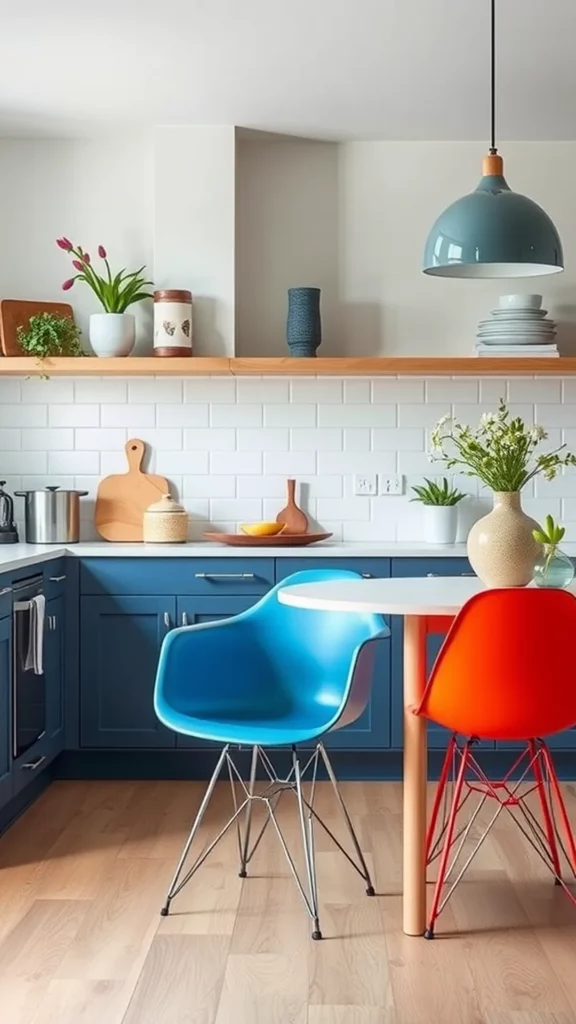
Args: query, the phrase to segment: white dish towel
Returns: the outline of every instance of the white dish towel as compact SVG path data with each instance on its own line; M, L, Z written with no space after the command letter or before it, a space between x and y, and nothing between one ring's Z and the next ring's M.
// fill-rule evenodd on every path
M41 593L30 600L30 623L28 648L24 667L26 671L32 669L36 675L43 675L43 650L44 630L45 608L45 596Z

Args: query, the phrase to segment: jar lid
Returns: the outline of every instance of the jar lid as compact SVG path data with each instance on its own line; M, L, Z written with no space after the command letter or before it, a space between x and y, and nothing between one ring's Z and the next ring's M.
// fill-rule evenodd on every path
M166 290L156 290L153 295L154 302L165 301L173 301L187 303L192 303L192 294L189 290L177 289L168 289Z
M150 505L146 510L147 513L166 513L187 515L186 510L179 504L175 501L169 493L162 495L160 500Z

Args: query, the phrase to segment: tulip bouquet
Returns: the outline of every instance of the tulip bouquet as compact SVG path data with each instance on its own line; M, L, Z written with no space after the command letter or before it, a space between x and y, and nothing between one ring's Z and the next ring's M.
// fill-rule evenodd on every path
M127 273L125 267L113 277L109 263L106 250L102 245L98 245L98 255L104 263L106 270L104 275L98 273L93 267L90 255L79 246L75 246L68 238L64 237L56 239L57 246L73 257L72 264L77 273L62 284L63 291L71 289L76 281L80 280L88 284L95 294L106 313L122 314L132 305L144 299L152 297L152 293L145 289L153 283L143 277L144 266L135 272Z

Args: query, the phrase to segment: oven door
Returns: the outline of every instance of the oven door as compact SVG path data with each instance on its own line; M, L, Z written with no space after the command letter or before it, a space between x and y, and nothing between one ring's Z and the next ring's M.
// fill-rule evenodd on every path
M42 663L43 629L39 637L40 649L36 651L36 659L30 657L31 647L31 631L33 623L33 613L30 598L41 592L39 589L19 592L13 606L12 682L13 716L12 752L14 760L28 750L44 734L46 727L46 692L44 671L38 674L38 657Z

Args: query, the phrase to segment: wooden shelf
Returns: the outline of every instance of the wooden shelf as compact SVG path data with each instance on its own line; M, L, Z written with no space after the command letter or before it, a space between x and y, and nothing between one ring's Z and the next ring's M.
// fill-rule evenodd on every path
M284 358L225 358L199 357L164 359L152 357L114 358L81 357L77 358L55 358L42 361L29 357L0 358L0 376L102 376L172 376L183 377L212 375L231 376L269 375L300 376L381 376L408 375L428 377L433 376L475 376L553 375L557 376L576 375L576 357L542 359L526 357L507 358L443 357L436 358L418 357L318 358L314 359Z

